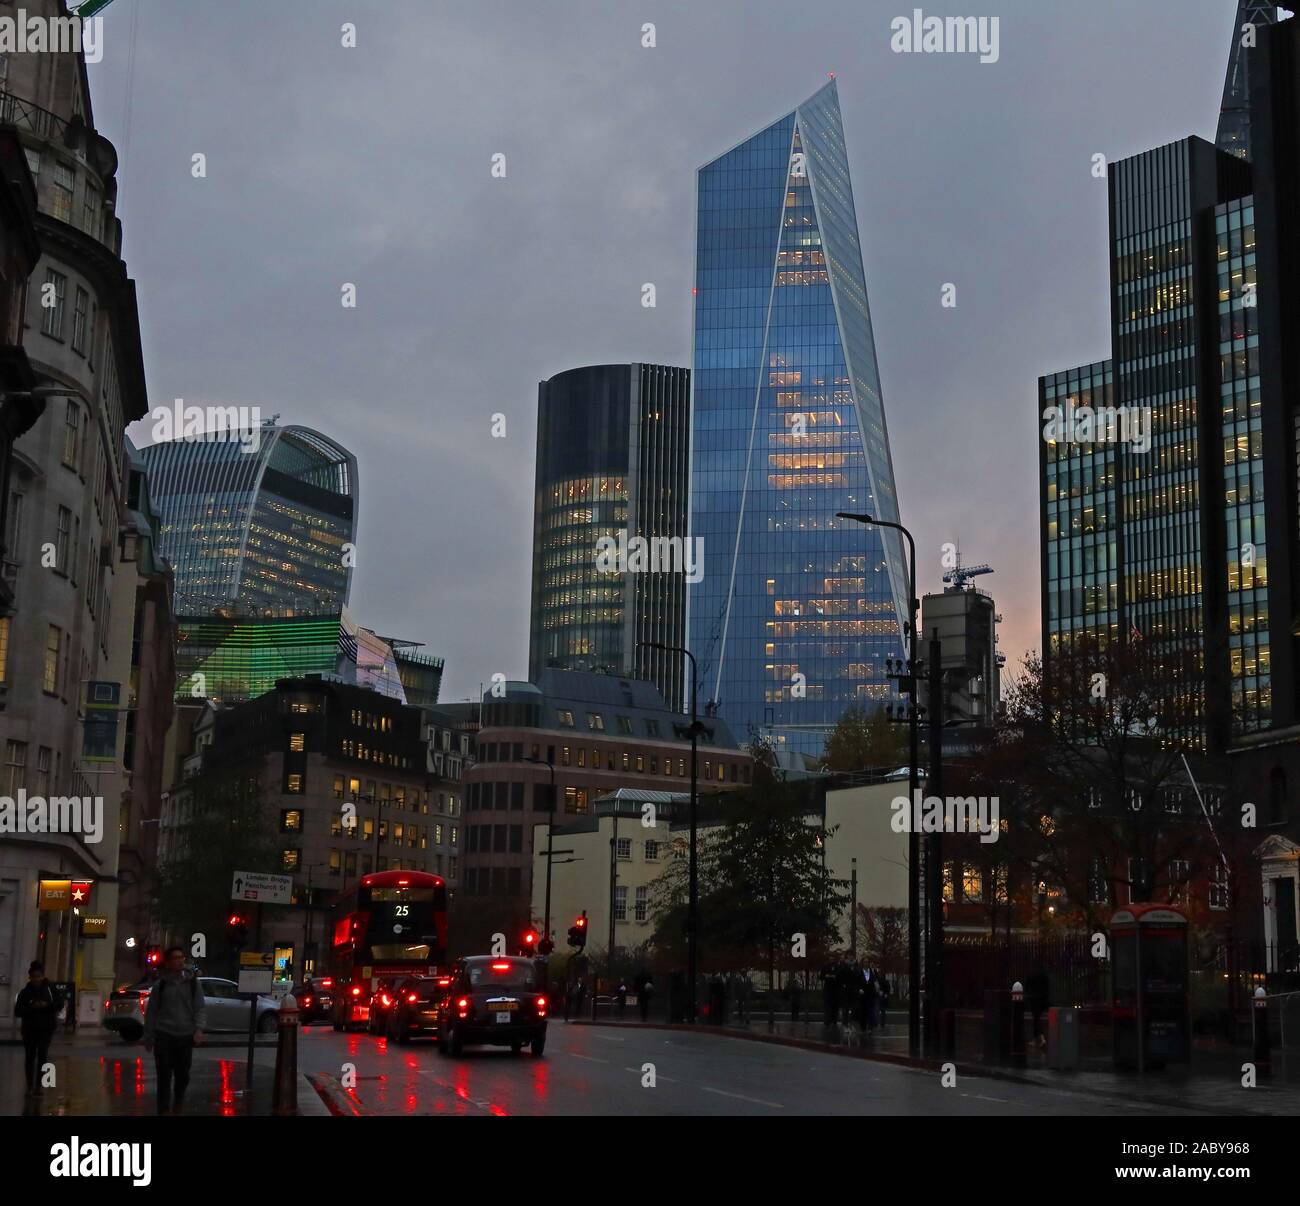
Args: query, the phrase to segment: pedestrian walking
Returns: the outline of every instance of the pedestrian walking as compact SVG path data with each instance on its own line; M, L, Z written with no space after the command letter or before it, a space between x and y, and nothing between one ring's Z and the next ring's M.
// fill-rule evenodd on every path
M839 985L836 965L832 962L822 968L819 975L822 984L823 1002L823 1023L828 1026L833 1025L837 1019L839 1008Z
M38 1096L43 1094L41 1078L51 1041L57 1026L57 1017L64 1004L63 994L46 978L41 961L33 961L29 967L29 981L16 997L13 1014L21 1020L21 1034L25 1054L24 1068L27 1095Z
M620 979L615 994L615 999L618 1009L618 1016L622 1019L625 1015L628 993L628 988L625 980Z
M753 988L752 981L747 973L738 977L737 990L737 1009L739 1021L743 1025L747 1025L750 1019L750 1010Z
M883 1032L887 1024L887 1009L892 989L889 981L882 973L878 973L877 983L879 1000L878 1004L880 1028Z
M197 976L185 973L185 951L180 947L171 947L164 953L164 969L148 998L144 1024L145 1049L154 1053L157 1078L158 1114L180 1114L189 1082L194 1046L203 1044L206 1021L205 999Z
M583 1012L583 1007L587 990L587 986L585 977L578 979L576 990L576 997L574 1009L574 1013L576 1017L581 1017Z
M874 1030L876 987L875 981L869 968L860 964L856 970L857 992L857 1017L859 1030L864 1033Z
M792 975L789 982L788 991L793 1025L798 1026L802 991L798 978Z
M655 990L651 978L647 975L638 993L638 1003L642 1023L648 1022L650 1002Z

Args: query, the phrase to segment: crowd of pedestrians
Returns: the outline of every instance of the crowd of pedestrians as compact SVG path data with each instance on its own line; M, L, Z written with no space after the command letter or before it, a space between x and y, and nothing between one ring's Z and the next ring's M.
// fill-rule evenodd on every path
M878 970L869 966L865 960L838 959L823 967L820 973L823 996L823 1020L826 1025L844 1024L857 1026L863 1033L872 1033L883 1028L891 990L888 979Z

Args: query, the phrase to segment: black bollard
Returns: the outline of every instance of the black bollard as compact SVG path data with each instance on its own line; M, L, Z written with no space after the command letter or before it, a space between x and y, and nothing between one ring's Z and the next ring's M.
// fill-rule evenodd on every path
M1252 1001L1253 1029L1253 1059L1257 1069L1268 1072L1271 1065L1271 1051L1268 998L1264 988L1256 988Z

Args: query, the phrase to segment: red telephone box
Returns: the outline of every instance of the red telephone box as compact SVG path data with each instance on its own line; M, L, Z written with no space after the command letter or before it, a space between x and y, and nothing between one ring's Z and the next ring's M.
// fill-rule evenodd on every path
M1187 919L1181 911L1167 904L1139 903L1113 913L1111 923L1113 1055L1117 1067L1135 1068L1141 1072L1162 1067L1171 1062L1188 1062L1190 1055L1190 1029L1188 977Z

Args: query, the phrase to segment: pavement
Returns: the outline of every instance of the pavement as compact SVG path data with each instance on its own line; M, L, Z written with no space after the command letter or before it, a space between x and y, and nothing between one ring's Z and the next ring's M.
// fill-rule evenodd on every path
M39 1096L29 1097L24 1094L23 1049L19 1044L0 1043L0 1116L147 1116L156 1114L156 1084L153 1059L139 1043L127 1044L99 1029L82 1030L73 1035L58 1034L49 1049L56 1082ZM184 1113L211 1116L271 1115L275 1041L259 1042L255 1047L251 1095L246 1084L246 1039L214 1038L195 1051ZM300 1069L297 1097L299 1115L328 1115L331 1111Z

